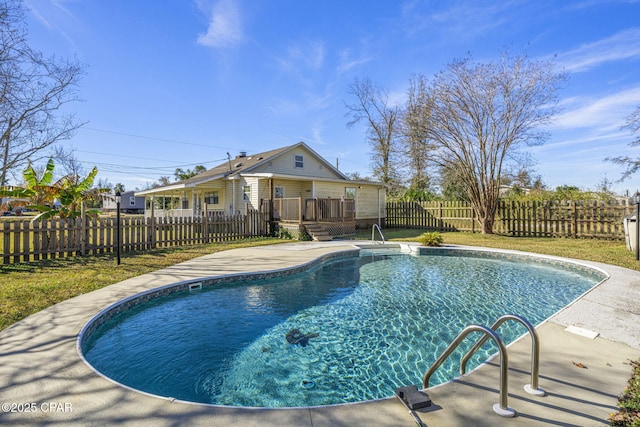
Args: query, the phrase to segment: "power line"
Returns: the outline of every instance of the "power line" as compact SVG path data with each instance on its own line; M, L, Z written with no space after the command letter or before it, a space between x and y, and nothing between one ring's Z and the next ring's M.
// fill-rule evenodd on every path
M227 159L225 158L210 161L175 165L165 166L150 166L146 167L142 166L127 165L101 162L97 162L78 160L78 162L88 164L99 165L123 169L132 169L163 170L173 170L177 168L187 167L217 163L221 163ZM159 161L166 161L164 160L150 159L141 157L122 155L115 155L104 153L76 150L78 152L83 152L92 154L107 155L137 159Z
M175 140L162 138L152 137L122 132L100 129L89 127L82 127L81 129L89 130L98 132L118 135L130 137L135 138L151 140L158 141L174 143L179 144L196 146L226 150L229 148L227 147L220 147L204 144L195 143Z
M146 157L132 156L131 155L119 154L107 153L82 150L73 149L74 152L100 155L104 155L109 156L121 158L127 158L145 160L164 162L169 162L172 160L160 159L154 159Z

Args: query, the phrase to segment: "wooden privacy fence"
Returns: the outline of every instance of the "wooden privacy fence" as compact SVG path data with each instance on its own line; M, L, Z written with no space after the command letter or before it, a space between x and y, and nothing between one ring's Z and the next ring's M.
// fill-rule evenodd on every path
M2 223L2 252L1 256L3 264L34 261L80 255L90 255L116 252L116 240L117 220L113 217L100 217L96 219L58 219L46 221L14 221ZM233 215L214 214L209 217L150 218L138 217L124 217L120 218L121 242L121 252L140 251L158 248L190 244L211 243L268 235L268 216L258 211L250 211L245 214Z
M469 204L464 202L451 201L449 202L388 202L386 208L386 219L385 226L389 228L410 228L427 229L441 231L472 231L480 230L479 225L474 218L473 211Z
M521 237L564 237L583 238L624 239L624 218L635 212L635 206L624 203L597 201L532 201L526 202L500 201L494 226L495 233ZM442 231L458 231L479 232L481 228L473 209L467 202L391 202L387 204L386 228L415 228Z

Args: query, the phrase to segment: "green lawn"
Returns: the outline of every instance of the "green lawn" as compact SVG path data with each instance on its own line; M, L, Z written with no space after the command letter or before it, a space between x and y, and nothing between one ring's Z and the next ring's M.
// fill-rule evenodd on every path
M444 245L449 244L476 246L525 251L612 264L640 271L640 261L635 261L635 252L628 251L624 241L584 239L552 238L532 238L510 237L498 235L488 235L457 232L443 232ZM383 233L386 241L415 241L425 230L407 229L384 229ZM357 233L356 239L371 240L371 231ZM376 231L376 240L381 240Z
M116 267L116 254L96 256L62 258L35 262L0 266L0 330L30 315L57 303L81 294L87 293L120 281L147 273L207 254L230 249L279 243L283 240L269 238L261 238L229 243L222 243L156 250L144 253L127 252L122 255L120 265Z
M126 253L122 258L121 266L116 266L115 255L68 258L4 266L0 266L0 330L34 313L65 300L109 285L127 279L210 253L236 248L281 243L281 239L261 238L231 243L222 243L152 251L147 253ZM514 238L503 236L451 232L442 234L445 244L452 244L518 250L612 264L640 271L640 262L635 260L635 253L628 251L623 241L539 238ZM640 393L638 389L640 382L640 370L636 368L630 380L630 386L621 399L621 411L612 416L612 425L640 427ZM425 230L406 230L384 229L383 233L387 241L415 241ZM356 239L371 240L371 230L359 232Z

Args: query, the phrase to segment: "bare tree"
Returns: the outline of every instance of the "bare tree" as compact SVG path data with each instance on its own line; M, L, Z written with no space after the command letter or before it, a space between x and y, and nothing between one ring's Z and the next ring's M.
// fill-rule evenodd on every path
M427 131L430 125L432 103L426 77L419 75L412 79L407 93L408 97L402 117L401 131L402 135L403 155L408 159L407 166L409 173L409 186L411 190L428 191L431 183L427 170L429 165L429 154L434 148L429 138Z
M53 158L62 169L62 176L76 176L78 177L87 173L84 166L82 164L75 156L74 152L69 150L65 150L63 147L59 146L54 148L53 153Z
M539 128L548 123L556 111L557 99L556 92L566 76L553 71L552 64L542 61L531 61L525 56L512 57L504 53L497 62L477 63L469 57L451 62L443 71L436 75L430 89L432 102L430 126L426 128L426 133L434 148L431 156L438 165L455 175L453 180L462 183L469 200L475 209L483 233L492 233L498 202L502 171L507 161L523 144L532 145L542 143L548 135Z
M27 42L27 31L24 22L24 10L21 2L16 0L8 0L0 2L0 113L0 186L5 185L9 173L26 165L46 148L57 142L70 138L81 124L76 121L74 115L64 115L61 111L66 104L77 100L76 88L84 69L78 62L62 61L54 57L46 58L40 53L31 49Z
M372 149L373 173L375 178L391 187L391 193L398 189L400 181L396 161L398 151L397 138L400 110L399 106L391 104L388 93L374 84L369 78L360 79L356 78L348 90L348 94L355 96L356 100L355 104L347 104L348 113L346 115L349 119L346 128L350 128L364 120L367 127L367 139Z
M604 160L626 167L626 169L623 173L619 181L622 182L640 170L640 157L634 159L628 156L620 156L616 157L609 157ZM640 105L634 111L634 112L627 117L626 122L622 129L627 129L631 131L631 133L636 135L635 139L628 144L631 146L640 146Z

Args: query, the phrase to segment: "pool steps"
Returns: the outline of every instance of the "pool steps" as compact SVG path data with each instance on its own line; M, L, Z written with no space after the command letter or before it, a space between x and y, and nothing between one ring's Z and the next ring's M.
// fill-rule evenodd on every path
M372 233L371 242L372 244L376 244L377 243L375 239L375 231L377 230L382 240L382 241L378 243L384 244L385 243L385 239L380 227L378 224L373 224L372 229Z
M508 406L508 354L507 349L502 340L496 331L501 325L510 320L518 322L526 327L531 337L532 342L531 363L531 383L524 386L524 390L528 393L535 396L545 396L546 392L538 386L540 345L538 336L532 324L522 317L511 314L506 314L497 319L491 327L473 324L469 325L463 329L429 368L423 376L423 390L413 390L412 386L403 387L396 390L396 395L409 411L419 425L421 422L415 411L431 405L431 401L425 390L429 388L429 381L431 376L465 339L471 332L479 332L484 334L467 353L461 358L460 367L460 374L464 375L466 371L466 364L471 356L488 340L492 339L498 347L500 358L500 385L499 390L500 402L493 405L494 412L503 417L513 417L517 414L514 409Z
M539 375L539 362L540 348L538 336L534 326L525 319L520 316L510 314L506 314L497 319L490 328L495 331L503 324L508 321L512 320L520 323L526 327L531 337L532 344L531 359L531 383L524 386L525 391L529 394L539 396L543 396L547 393L538 385ZM471 356L487 341L488 337L485 335L461 358L460 367L460 374L463 375L466 373L466 365Z

